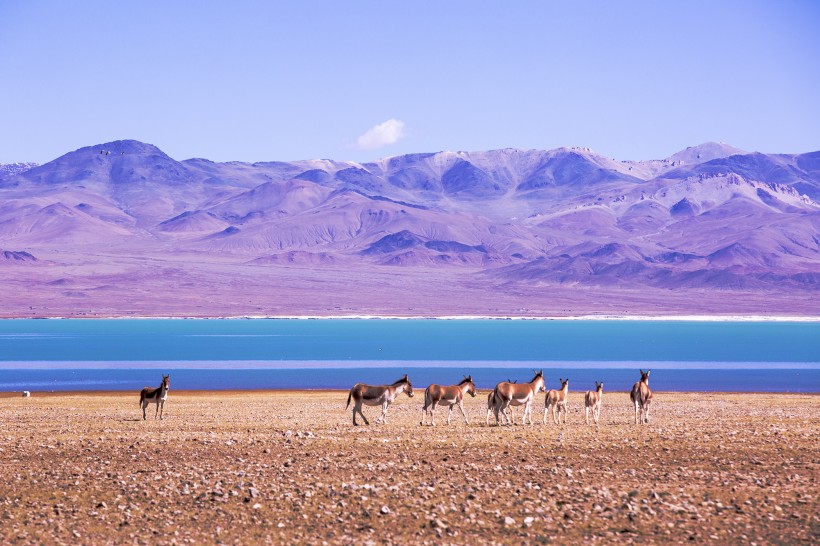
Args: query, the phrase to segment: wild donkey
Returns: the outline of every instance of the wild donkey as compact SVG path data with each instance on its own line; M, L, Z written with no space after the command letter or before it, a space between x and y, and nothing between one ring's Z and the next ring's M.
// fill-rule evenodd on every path
M651 370L644 372L640 369L641 379L633 385L630 396L635 408L635 425L640 422L649 423L649 406L652 398L652 394L648 384L649 375ZM640 412L643 412L643 418L639 420Z
M568 385L568 379L559 379L562 385L560 390L551 389L547 394L545 400L545 409L543 423L546 424L548 411L552 409L553 420L556 424L560 424L562 412L564 417L564 424L566 424L567 415Z
M585 397L585 420L587 425L589 425L589 414L592 410L593 419L596 426L598 425L602 401L603 387L603 383L595 382L596 387L596 391L587 391Z
M489 421L490 417L494 410L495 404L496 390L488 392L487 407L486 425L489 426ZM513 406L519 405L519 402L512 400L507 408L508 419L512 421L514 416L513 413ZM516 382L508 380L508 383L514 383Z
M513 425L512 420L507 414L507 408L512 405L524 405L524 410L522 420L522 425L526 424L527 416L532 424L531 407L537 393L544 391L544 384L543 371L538 371L529 383L516 384L508 382L502 382L496 385L494 392L494 399L493 408L496 418L496 422L500 424L499 413L506 419L508 425Z
M362 404L370 406L382 405L382 413L376 422L386 422L387 412L388 406L395 401L396 397L402 392L406 392L409 397L414 397L413 389L406 373L404 376L392 384L388 386L383 385L375 386L358 383L353 386L350 391L345 410L349 407L352 398L354 402L353 415L353 422L354 426L358 426L356 419L357 412L361 415L368 426L369 422L362 412Z
M155 420L157 417L157 412L161 421L163 417L161 412L164 408L164 404L167 398L167 393L170 388L170 375L166 375L162 374L162 384L157 388L147 387L143 388L140 394L140 406L142 407L143 415L143 419L146 420L146 409L149 403L156 403Z
M463 407L463 401L465 394L469 394L473 397L477 396L471 376L465 376L463 380L457 385L449 386L443 386L435 384L429 385L425 391L425 397L421 425L426 425L425 421L429 411L430 423L434 427L434 411L437 405L448 406L449 408L447 424L450 425L452 411L454 406L457 405L461 411L466 423L470 424Z

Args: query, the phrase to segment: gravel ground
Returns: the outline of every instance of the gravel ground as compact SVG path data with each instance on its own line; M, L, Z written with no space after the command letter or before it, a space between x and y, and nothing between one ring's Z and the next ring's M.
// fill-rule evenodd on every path
M820 395L654 393L651 425L635 426L627 393L605 393L600 428L583 424L583 393L570 392L568 425L542 424L543 394L534 411L535 426L485 427L486 391L467 401L470 426L455 412L448 428L445 410L438 410L436 427L420 427L421 390L413 400L403 396L391 407L388 424L352 427L350 411L344 412L347 392L170 392L165 419L142 421L136 393L34 394L28 399L5 393L0 399L0 544L206 543L451 544L592 543L820 543L820 448ZM379 410L364 408L372 424Z

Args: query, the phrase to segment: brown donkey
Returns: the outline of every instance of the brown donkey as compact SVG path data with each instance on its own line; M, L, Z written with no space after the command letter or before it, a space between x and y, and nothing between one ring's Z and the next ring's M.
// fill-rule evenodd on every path
M512 420L507 414L507 408L513 405L520 405L524 406L524 410L522 420L522 425L526 424L527 416L532 424L531 409L532 402L534 401L536 393L544 391L544 384L543 371L538 371L529 383L516 384L508 382L502 382L496 385L494 392L494 411L497 423L501 424L499 420L499 412L503 415L508 425L513 425Z
M345 410L349 407L351 400L354 400L353 417L353 425L358 426L356 415L357 411L361 416L369 426L369 422L362 412L362 404L370 406L382 406L382 413L376 422L386 422L387 412L388 406L395 401L396 397L401 393L405 391L409 398L414 396L413 389L407 374L389 386L383 385L376 386L358 383L353 386L350 391Z
M585 420L587 425L589 425L589 413L592 412L594 422L597 427L599 422L600 412L602 403L603 383L595 382L596 387L596 391L587 391L585 398Z
M476 396L475 386L470 375L465 377L458 385L448 386L443 386L435 384L429 385L425 391L425 397L421 425L426 425L425 421L429 411L430 423L434 427L434 411L437 405L448 406L449 408L447 424L450 425L452 411L454 406L457 405L461 411L466 423L470 424L463 407L463 400L465 395L469 393L472 397Z
M495 406L495 402L496 390L494 389L488 393L487 408L486 425L489 426L489 421L490 417L494 410ZM507 413L510 420L514 419L513 418L513 406L519 405L517 401L511 401L510 405L507 408ZM514 381L507 381L514 384Z
M633 385L630 396L635 408L635 424L641 423L649 423L649 408L652 398L652 393L648 385L648 381L651 369L644 372L640 369L641 379ZM643 413L643 417L639 419L641 412Z
M164 408L164 404L167 398L167 393L170 388L170 375L162 375L162 384L158 388L146 387L141 390L140 397L140 403L143 413L143 419L146 420L146 409L149 403L156 403L155 420L159 414L159 419L162 420L162 411Z
M547 394L545 398L545 409L543 423L546 424L548 411L552 409L553 420L556 424L560 424L561 420L561 414L563 413L564 418L563 420L566 425L567 413L568 387L568 379L559 379L562 385L560 390L551 389Z

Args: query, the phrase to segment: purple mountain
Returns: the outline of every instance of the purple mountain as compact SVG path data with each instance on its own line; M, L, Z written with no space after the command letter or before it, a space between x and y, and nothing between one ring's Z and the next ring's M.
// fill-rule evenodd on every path
M0 289L11 294L5 313L10 316L102 315L292 315L296 314L507 315L724 313L729 314L818 314L815 304L820 283L820 152L796 155L749 153L715 142L692 147L659 161L616 161L583 148L413 154L363 164L326 160L219 164L204 159L174 160L153 145L132 141L119 141L78 149L43 165L0 166L0 258L4 274Z

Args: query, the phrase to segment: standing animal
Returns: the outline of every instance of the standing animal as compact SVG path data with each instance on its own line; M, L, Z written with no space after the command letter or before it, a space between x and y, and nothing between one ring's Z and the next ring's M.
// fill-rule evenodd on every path
M353 422L354 426L358 426L356 419L357 412L361 415L366 425L370 423L362 412L362 404L370 406L382 406L382 413L376 422L386 422L387 412L388 406L392 403L400 393L404 392L410 397L414 397L412 385L406 373L404 376L389 386L385 385L374 386L361 383L355 384L350 390L345 410L350 406L351 399L354 401L353 416Z
M634 384L631 391L630 396L635 408L635 424L644 423L649 423L649 407L652 397L652 393L648 385L649 376L651 370L644 371L640 370L641 377L640 381Z
M140 394L140 403L143 413L143 419L146 420L146 409L149 403L156 403L155 420L158 414L161 421L163 417L162 412L164 408L164 404L167 399L167 393L170 388L170 375L163 375L161 385L157 388L147 387L143 388Z
M553 389L549 390L545 398L545 409L543 423L546 424L548 411L552 411L553 420L556 424L560 424L561 420L561 415L563 412L564 424L566 424L567 414L568 386L568 379L559 379L562 388L558 390Z
M447 424L450 425L452 411L454 406L457 404L465 420L465 423L470 424L463 407L463 399L465 394L469 394L473 397L477 396L471 376L465 376L463 380L457 385L449 386L443 386L435 384L429 385L425 391L425 395L421 425L425 425L425 419L429 412L431 426L435 426L434 417L434 411L437 405L449 406Z
M486 425L489 426L489 421L490 417L494 410L495 406L495 400L496 390L494 389L488 393L487 408ZM517 402L511 402L506 411L511 421L513 418L513 406L517 404ZM513 381L509 381L507 382L514 383Z
M493 408L497 423L501 424L499 418L499 412L503 415L508 425L512 425L512 418L506 414L508 408L513 405L520 405L524 406L524 410L522 420L522 425L525 424L528 417L532 425L531 406L536 394L545 390L544 385L543 371L534 372L535 374L532 380L528 383L517 384L509 382L502 382L497 384L494 391L494 399Z
M597 427L599 422L600 412L602 403L603 383L595 382L596 390L594 391L587 391L585 397L585 420L587 425L589 425L589 413L592 412L594 422Z

